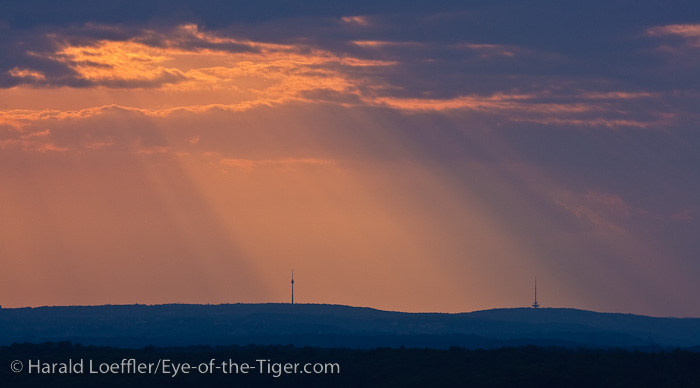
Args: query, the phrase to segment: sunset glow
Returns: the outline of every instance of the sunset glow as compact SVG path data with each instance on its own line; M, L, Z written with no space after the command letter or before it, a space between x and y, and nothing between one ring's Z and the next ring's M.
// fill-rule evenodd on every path
M391 310L456 312L530 305L535 274L542 305L658 315L700 316L699 281L700 187L697 118L700 25L656 20L614 25L613 37L576 31L555 37L513 32L471 30L472 11L495 21L498 9L425 13L410 7L401 12L369 7L361 13L297 15L222 22L211 15L151 15L146 19L86 14L84 21L59 12L52 23L22 26L20 16L10 13L0 21L5 57L0 65L0 304L4 307L86 304L288 302L289 274L294 268L296 300L302 303L346 304Z

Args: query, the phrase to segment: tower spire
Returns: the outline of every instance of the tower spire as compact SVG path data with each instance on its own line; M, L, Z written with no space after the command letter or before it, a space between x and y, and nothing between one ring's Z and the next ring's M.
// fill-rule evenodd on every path
M535 296L534 302L532 306L534 308L538 308L540 306L537 301L537 284L536 275L535 277L535 286L534 290Z
M294 304L294 283L293 272L293 268L292 270L291 287L291 304Z

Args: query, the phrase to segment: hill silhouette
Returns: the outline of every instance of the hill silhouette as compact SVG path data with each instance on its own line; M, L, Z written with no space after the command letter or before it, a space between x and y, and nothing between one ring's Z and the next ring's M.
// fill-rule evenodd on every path
M527 308L497 309L455 314L435 313L406 313L337 305L305 304L235 304L213 305L170 304L166 305L119 305L22 308L0 310L0 344L71 341L88 345L103 345L123 347L210 345L287 344L307 346L363 348L384 347L414 347L447 348L454 346L476 348L527 345L606 348L611 347L646 348L695 347L700 346L700 318L659 318L628 314L602 313L574 309L546 308L535 309Z

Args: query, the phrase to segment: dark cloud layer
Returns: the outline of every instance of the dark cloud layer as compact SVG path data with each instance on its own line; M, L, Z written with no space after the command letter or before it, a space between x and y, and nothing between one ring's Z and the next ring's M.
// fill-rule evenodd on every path
M510 89L526 89L534 83L540 83L536 76L558 77L586 84L605 81L608 88L633 89L643 85L652 90L678 88L697 90L697 77L690 77L695 67L681 62L697 62L697 54L677 54L673 60L654 50L670 39L678 44L679 37L649 36L648 29L671 24L696 23L700 18L692 2L620 1L612 3L601 1L570 4L554 1L522 2L440 2L427 4L423 2L332 2L322 1L290 2L278 1L250 2L139 1L98 4L87 1L52 2L36 1L5 3L0 22L4 31L1 45L4 55L0 67L4 87L32 81L6 77L6 72L16 67L40 70L47 74L47 84L81 86L81 80L72 80L68 68L36 57L51 51L57 40L125 40L138 37L140 41L156 46L162 43L158 36L186 23L198 23L202 29L228 32L239 38L272 42L301 42L310 46L368 58L391 58L400 60L399 70L382 75L386 80L416 95L431 92L445 96L476 90L482 92ZM353 46L352 41L371 41L395 43L414 43L368 48ZM364 16L366 23L342 23L342 17ZM204 42L181 42L188 47L207 48ZM234 45L229 50L246 50L246 46ZM143 26L152 32L143 37Z

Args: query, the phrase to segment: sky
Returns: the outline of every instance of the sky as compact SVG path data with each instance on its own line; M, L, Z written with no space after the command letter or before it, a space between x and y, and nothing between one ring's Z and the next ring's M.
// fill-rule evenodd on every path
M110 2L0 1L0 304L4 307L63 305L289 302L291 270L295 270L295 302L341 304L411 312L459 312L532 305L535 276L540 305L659 316L700 317L700 131L700 10L690 1L437 1L223 1L149 0Z

